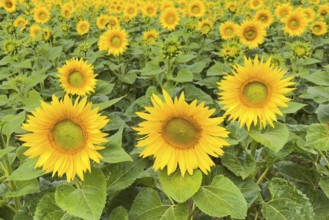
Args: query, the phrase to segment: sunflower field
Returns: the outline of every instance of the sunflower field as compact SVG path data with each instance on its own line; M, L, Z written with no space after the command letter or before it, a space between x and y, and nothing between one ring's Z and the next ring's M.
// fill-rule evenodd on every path
M237 219L260 220L328 220L329 213L329 0L56 0L0 0L0 220L193 220L230 220Z

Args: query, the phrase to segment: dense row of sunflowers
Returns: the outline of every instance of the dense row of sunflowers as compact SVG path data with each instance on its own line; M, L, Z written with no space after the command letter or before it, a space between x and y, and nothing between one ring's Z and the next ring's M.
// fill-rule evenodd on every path
M300 73L307 70L298 67L304 62L313 64L312 56L317 48L323 47L322 58L328 55L328 37L329 3L320 0L284 1L259 0L213 1L200 0L160 1L144 1L100 0L96 1L0 0L0 15L2 20L0 64L6 70L0 80L4 89L0 93L4 99L10 100L12 90L29 101L37 92L35 108L23 109L28 112L27 120L15 130L16 136L2 134L0 143L3 151L13 142L24 146L23 154L34 161L32 166L60 178L65 175L68 182L72 181L79 187L83 186L86 173L93 173L93 167L106 167L102 161L106 154L111 154L111 148L106 147L113 141L112 130L125 129L127 137L123 146L133 156L136 152L143 160L151 156L154 171L166 173L164 177L160 175L160 183L165 184L163 178L173 178L178 173L181 182L199 176L199 168L205 176L214 172L226 150L243 144L241 139L233 141L236 130L251 135L256 141L247 138L248 144L244 147L245 157L253 156L255 161L261 144L269 146L252 135L252 131L263 134L272 129L276 132L284 125L278 121L285 121L284 109L291 109L299 98L299 88L304 88L300 78ZM13 173L7 154L0 151L4 176L1 180L13 192L17 187L15 181L6 178ZM248 212L238 214L228 211L213 212L197 203L197 197L195 202L200 210L211 216L221 217L229 215L234 218L245 218ZM257 184L261 184L271 167L267 164L265 171L259 175L259 169L247 175L256 179ZM133 111L127 120L112 115L103 109L116 111ZM69 209L56 200L56 204L69 214L86 219L89 214L83 215ZM253 211L249 211L248 218L258 219L259 212L253 201L249 204ZM38 72L41 80L29 87L23 83ZM196 193L198 188L184 201L172 196L164 184L164 192L178 202L184 202ZM16 197L11 207L20 213L20 201ZM0 109L7 112L9 104L0 100ZM192 219L197 207L192 204L188 218ZM298 216L313 218L314 214L303 211ZM266 217L274 214L264 207L262 214ZM105 204L105 200L101 210L93 219L100 218ZM274 215L273 219L287 219L284 214L280 217ZM0 126L4 130L5 116ZM326 156L320 151L320 155L327 162ZM22 62L21 68L14 66ZM129 148L132 143L137 149ZM239 126L232 129L236 122ZM29 60L25 66L25 59Z

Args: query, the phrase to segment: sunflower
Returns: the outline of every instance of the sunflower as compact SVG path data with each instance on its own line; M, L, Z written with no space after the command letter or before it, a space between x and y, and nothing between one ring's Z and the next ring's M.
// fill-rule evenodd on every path
M108 50L108 54L111 55L118 56L122 54L126 51L128 44L129 44L127 38L128 38L127 33L125 30L115 29L110 29L112 30L108 30L101 35L98 44L99 50Z
M30 35L33 40L36 40L38 36L41 32L41 27L39 25L35 24L33 24L30 28Z
M21 29L22 32L26 27L28 23L28 21L24 18L20 16L16 18L13 23L14 26Z
M239 28L238 33L239 38L241 43L247 46L251 49L257 48L258 46L264 42L264 37L266 36L266 32L265 27L260 21L254 20L248 20L243 22Z
M286 3L288 4L283 4L278 6L275 10L275 12L276 16L280 19L286 17L293 9L293 8L290 4Z
M271 58L264 63L263 60L259 61L257 55L252 63L252 60L245 57L244 62L244 66L237 65L232 75L226 75L222 81L218 83L219 89L220 103L226 111L225 116L229 115L229 120L236 120L237 118L241 127L245 124L248 130L253 122L255 127L259 123L260 128L264 128L268 122L273 128L274 126L273 122L277 121L276 114L282 115L282 113L279 109L279 107L287 107L286 101L287 102L291 100L284 95L294 90L293 88L287 88L295 83L289 81L294 77L289 77L283 78L286 72L287 71L271 66Z
M58 76L60 79L61 86L65 91L66 93L71 94L75 94L80 96L84 96L89 94L89 93L93 92L96 85L96 81L95 77L98 75L94 74L93 66L89 64L82 60L74 59L67 60L63 67L58 68Z
M231 13L235 13L237 10L237 2L231 1L232 2L227 2L225 5L226 9Z
M154 30L151 30L146 32L145 31L143 35L145 42L146 40L147 45L152 45L157 39L159 35L157 31L153 29Z
M109 17L109 15L104 14L102 15L101 15L98 17L97 18L96 24L98 28L102 30L105 29L108 23Z
M157 14L157 9L152 3L148 3L143 7L142 12L143 14L148 17L155 17Z
M328 30L328 28L327 24L323 21L316 21L316 23L315 21L311 27L311 30L312 34L317 35L315 36L320 36L326 34Z
M213 24L209 19L205 19L205 20L199 22L198 25L198 30L204 35L208 35L208 34L211 30L213 28Z
M205 7L202 1L198 0L193 0L195 1L190 2L188 6L188 14L192 17L200 18L204 16L205 12Z
M136 5L132 4L127 4L125 8L124 9L124 17L129 21L136 17L138 13L138 11Z
M73 15L72 9L69 7L63 7L61 11L62 16L67 19L71 18Z
M324 5L320 5L318 9L318 15L321 17L326 17L324 16L329 15L329 4L322 4Z
M253 10L257 10L261 8L263 5L264 4L262 0L250 0L248 3L249 8Z
M311 20L312 22L315 16L315 13L313 9L311 8L305 8L304 10L303 8L303 13L308 21L310 22Z
M16 11L16 4L17 6L16 0L3 0L1 1L1 5L8 13L12 13Z
M222 38L226 40L229 39L233 38L237 33L238 27L234 22L230 21L227 21L223 23L220 26L219 31Z
M256 13L255 18L257 20L258 20L263 23L264 26L265 24L265 28L266 27L270 26L273 22L273 16L270 10L266 9L262 9L264 10L260 10Z
M79 23L77 25L76 29L79 34L80 35L84 35L88 33L90 29L90 23L88 21L84 20L83 21L79 21Z
M161 13L160 20L161 26L169 31L171 31L175 30L175 29L179 23L179 14L177 10L173 7L169 7L171 8L168 8L164 11Z
M166 9L174 7L174 5L172 1L164 0L166 1L162 1L161 6L161 11L165 11Z
M283 21L285 25L283 28L284 32L288 33L290 37L291 36L300 36L305 32L307 27L308 21L305 17L303 13L304 12L298 11L297 10L292 12L288 15L288 16L281 20Z
M53 176L56 174L61 177L65 174L69 183L77 175L83 180L85 171L91 171L90 159L98 163L102 157L98 151L104 148L98 145L107 141L105 138L106 134L100 131L109 121L106 117L99 114L97 108L92 109L92 104L87 102L86 97L79 101L78 99L73 103L67 94L63 100L59 100L56 96L53 95L51 105L41 101L41 107L38 107L28 118L27 123L23 124L22 128L30 133L20 135L20 140L24 142L23 146L28 147L24 154L30 158L39 157L35 167L40 167L47 173L52 172Z
M198 105L196 100L189 104L185 101L184 92L173 100L166 91L163 91L164 101L154 94L151 99L153 106L144 108L149 113L139 112L136 113L139 117L146 120L142 122L135 129L139 135L143 135L135 147L145 147L140 155L143 158L153 155L155 159L153 167L155 170L162 169L166 166L168 175L175 172L178 164L183 177L187 171L192 176L194 169L200 168L202 172L206 174L210 171L210 167L214 165L214 163L209 156L217 157L223 155L222 147L229 145L224 138L228 137L228 133L225 128L218 126L224 119L219 117L211 118L209 117L216 111L204 106L204 102Z
M49 21L50 17L50 13L48 9L44 7L39 7L34 10L34 20L38 23L47 23Z

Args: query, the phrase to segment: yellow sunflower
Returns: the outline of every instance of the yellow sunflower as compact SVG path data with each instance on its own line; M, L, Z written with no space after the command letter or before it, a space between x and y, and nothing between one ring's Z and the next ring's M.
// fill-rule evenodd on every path
M20 16L16 18L13 23L14 26L21 29L22 32L26 27L28 23L28 21L24 18Z
M229 115L229 120L234 120L238 119L240 126L246 125L248 130L253 122L255 127L258 123L261 129L267 125L267 123L274 127L273 122L277 121L276 114L283 116L282 113L279 109L281 107L287 107L287 102L291 100L284 96L295 89L287 87L295 83L289 81L294 77L284 77L286 70L282 70L271 65L271 59L267 60L267 62L259 61L257 55L252 63L252 59L244 58L244 66L238 65L235 68L233 75L226 75L223 80L218 83L219 89L220 103L226 111L225 116Z
M129 21L136 17L138 13L137 7L133 4L127 4L125 8L124 9L124 17Z
M238 24L237 26L234 22L230 21L228 21L224 22L224 23L220 25L219 31L222 38L226 40L229 39L230 39L236 36L238 29Z
M104 14L100 15L98 18L97 16L96 24L98 28L102 30L105 29L108 23L109 17L109 15Z
M7 12L12 13L16 11L16 4L17 6L16 0L4 0L0 1L1 4L0 4Z
M257 11L256 16L255 14L255 19L258 20L263 23L264 26L265 24L265 28L266 27L270 26L273 22L274 19L271 11L267 9L265 9Z
M237 2L231 1L229 3L228 1L225 5L226 8L229 12L234 13L237 11Z
M107 50L109 55L111 55L118 56L123 54L126 50L129 43L128 42L128 36L126 31L121 29L110 29L112 30L108 30L101 35L98 44L99 50Z
M322 4L324 5L320 5L318 9L318 14L320 17L324 17L328 15L329 15L329 4Z
M40 35L42 29L39 25L35 24L33 24L30 28L30 35L33 40L36 40L38 36L39 35Z
M183 177L187 171L192 176L194 169L200 168L202 172L206 174L210 171L210 167L214 165L214 163L209 156L217 157L223 155L222 147L228 145L224 138L228 137L228 133L225 128L218 126L224 119L219 117L211 118L209 117L216 111L204 106L204 102L198 105L196 100L189 104L185 101L184 92L173 100L166 91L163 91L164 101L154 94L151 100L154 106L144 108L149 113L139 112L135 113L141 118L147 120L140 123L135 129L139 135L144 135L139 140L136 147L145 147L140 155L144 158L153 155L155 159L153 167L155 170L162 169L167 166L167 171L168 175L174 172L178 165Z
M315 21L311 27L311 30L312 34L317 35L315 36L320 36L326 34L328 30L328 25L323 21L316 21L316 23Z
M102 157L98 151L104 148L100 144L108 141L105 138L106 134L100 131L109 121L106 117L99 114L97 108L92 109L92 104L87 102L86 97L79 101L78 99L73 103L67 94L63 100L59 100L56 96L53 95L51 105L41 101L41 107L38 107L28 118L27 123L23 124L22 128L30 133L20 135L20 140L24 142L23 146L28 147L24 154L30 158L34 158L39 157L35 167L40 167L47 173L52 172L53 176L56 174L61 177L65 174L69 183L77 174L83 181L84 177L84 172L91 170L90 163L90 159L98 163Z
M264 2L261 0L250 0L248 3L249 8L253 10L257 10L261 8L262 7L263 7Z
M110 29L120 29L120 23L117 17L115 16L110 16L108 19L107 27Z
M80 35L84 35L88 33L90 29L90 23L88 21L84 20L83 21L79 21L77 25L76 29L79 34Z
M71 8L69 7L63 7L61 11L62 16L67 19L71 18L73 16L73 12Z
M206 20L199 21L198 24L198 30L204 35L208 35L208 34L211 30L213 27L213 23L208 19L204 19Z
M98 75L94 74L93 66L82 60L74 59L67 60L63 67L58 68L58 76L60 79L61 86L65 91L66 93L75 95L84 96L89 94L94 91L96 85L96 81L95 77Z
M34 10L34 20L38 23L47 23L49 21L50 17L50 13L48 9L44 7L39 7Z
M258 46L264 42L264 39L266 35L266 31L265 27L260 21L254 20L247 20L242 23L238 30L238 34L240 42L243 44L247 46L251 49L257 48Z
M303 8L303 12L306 18L310 23L311 20L312 22L315 16L315 13L313 9L309 7L304 9Z
M202 1L198 0L193 0L195 1L190 2L188 6L188 14L192 17L200 18L204 16L205 12L205 7Z
M152 45L157 39L159 35L157 31L153 29L154 30L151 30L146 32L145 31L143 35L145 42L146 40L147 45Z
M154 4L150 3L148 3L143 7L142 11L145 16L150 17L155 17L157 14L157 8Z
M303 13L304 12L298 11L297 10L292 12L288 15L288 16L281 20L284 22L285 26L283 27L283 31L289 34L289 36L301 36L306 30L308 24L308 20L305 17Z
M179 14L177 10L173 7L169 8L168 8L163 12L161 13L160 20L161 26L169 31L171 31L175 30L175 29L179 23Z
M280 19L286 17L293 9L293 8L290 4L286 3L288 4L283 4L278 6L275 10L275 12L276 16Z

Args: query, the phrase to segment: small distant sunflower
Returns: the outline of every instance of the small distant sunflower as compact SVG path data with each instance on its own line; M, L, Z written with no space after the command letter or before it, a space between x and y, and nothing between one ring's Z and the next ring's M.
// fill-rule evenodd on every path
M257 48L258 46L264 42L264 37L265 39L266 33L265 27L260 21L254 20L248 20L243 22L239 28L238 33L239 38L241 43L247 46L251 49Z
M14 26L21 29L22 32L26 27L28 23L28 21L24 18L20 16L16 18L13 23Z
M290 50L293 57L299 59L303 59L311 57L312 51L312 47L309 43L300 41L296 41L290 45Z
M226 40L229 39L230 39L236 36L238 29L238 25L231 21L226 21L220 25L219 31L222 38Z
M324 5L319 5L318 11L318 15L321 17L325 17L325 16L329 15L329 4L322 4Z
M283 21L285 25L283 28L284 32L288 33L290 37L291 36L301 36L306 30L308 22L307 20L301 11L297 11L297 10L293 12L292 12L286 17L283 20L282 18L282 23Z
M110 16L108 19L107 27L110 29L119 29L120 27L120 23L117 17L113 16Z
M264 4L262 0L250 0L248 3L249 8L253 10L257 10L261 8L262 6L263 8L263 4Z
M58 76L60 79L61 86L65 91L66 93L76 95L83 96L87 95L92 92L93 92L96 85L96 81L95 77L98 75L94 74L93 66L82 60L74 59L74 58L67 61L62 67L58 68Z
M113 29L112 30L108 30L100 36L99 43L98 41L98 46L100 50L107 50L109 55L111 55L118 56L122 54L126 51L128 44L128 38L127 33L125 30Z
M179 14L177 10L175 8L171 7L172 8L168 8L161 14L160 19L161 26L169 31L171 31L175 30L175 29L179 23Z
M50 14L49 10L45 7L39 7L34 10L34 20L38 23L46 23L48 22L50 18Z
M189 3L188 8L188 14L192 17L200 18L204 16L205 12L205 7L202 1L200 0L193 0L193 1Z
M56 174L61 177L65 174L68 181L72 181L77 174L82 181L84 178L84 172L91 171L90 159L98 163L102 157L98 151L105 148L99 144L107 142L105 138L106 134L100 131L109 121L106 117L99 114L97 108L92 109L92 104L87 102L86 97L79 101L78 99L73 103L67 94L62 102L55 96L53 95L51 105L41 101L41 106L29 115L26 123L22 125L22 128L30 133L20 135L20 140L24 142L23 146L28 147L24 154L30 158L34 158L39 157L35 167L40 167L47 173L52 172L53 176Z
M286 3L288 4L282 4L280 5L275 9L275 13L278 18L281 19L285 17L290 14L290 13L293 9L293 8L290 4Z
M242 55L244 51L244 47L238 42L235 40L229 40L222 44L222 46L218 54L219 56L224 58L225 60L229 62L233 62Z
M255 19L258 20L263 23L266 27L270 26L273 22L273 18L274 19L272 14L270 10L266 9L261 10L257 11L256 16L255 14Z
M143 7L142 11L145 16L150 17L155 17L157 14L157 7L151 3L148 3Z
M230 13L235 13L237 10L237 2L231 1L229 3L228 1L225 5L225 6Z
M261 129L265 127L269 123L273 128L274 126L273 122L277 121L276 114L282 115L282 112L278 109L281 107L287 107L287 102L291 100L284 95L294 90L293 88L288 88L295 83L290 82L294 77L288 77L284 78L286 71L272 66L270 58L267 62L259 61L257 55L252 63L252 59L244 58L244 66L237 65L232 75L226 75L223 80L218 83L219 88L220 104L225 105L221 108L226 109L225 116L229 115L229 120L238 120L240 126L246 125L248 130L253 122L254 126L258 124Z
M77 27L76 29L79 34L80 35L84 35L88 33L90 29L90 23L88 21L84 20L83 21L79 21L78 25L77 23Z
M42 28L38 25L37 24L33 24L30 28L30 35L33 40L36 40L38 36L41 32Z
M304 9L303 8L303 12L306 18L309 22L313 21L314 17L315 17L315 13L313 9L309 7Z
M323 21L317 21L312 24L311 29L312 34L317 35L315 36L320 36L326 34L328 30L328 25Z
M154 94L151 99L153 106L144 108L149 113L139 112L135 112L138 116L146 120L142 122L135 129L142 136L135 147L145 147L140 155L143 158L154 155L155 161L153 167L155 170L167 168L168 175L174 173L178 166L183 177L187 171L191 175L193 175L194 169L200 168L206 175L210 171L210 167L215 165L209 156L218 157L224 154L222 147L229 145L224 138L228 137L228 133L226 129L218 125L224 121L221 117L209 118L216 111L204 106L204 102L198 105L196 100L189 104L185 100L184 92L173 100L166 91L163 91L164 101Z
M136 17L138 13L138 9L137 9L136 5L132 4L127 4L125 8L124 9L124 17L127 18L128 22L129 21Z
M8 13L12 13L16 11L16 4L17 6L16 0L3 0L1 1L1 5Z
M146 40L147 45L152 45L157 39L159 35L157 31L153 29L154 30L151 30L146 32L145 31L143 35L145 42Z
M42 31L42 39L46 42L51 42L53 39L53 30L51 28L47 27L45 28L43 28Z
M208 35L208 34L211 30L213 27L213 23L208 19L207 19L200 21L198 24L198 30L204 35Z
M61 11L62 16L67 19L71 18L73 15L72 9L69 7L63 7Z
M171 1L166 0L162 1L160 9L162 10L160 11L164 11L169 8L174 7L174 5L172 1Z
M100 15L98 18L97 16L96 24L99 29L104 30L106 27L109 19L109 15L103 14L104 15Z

